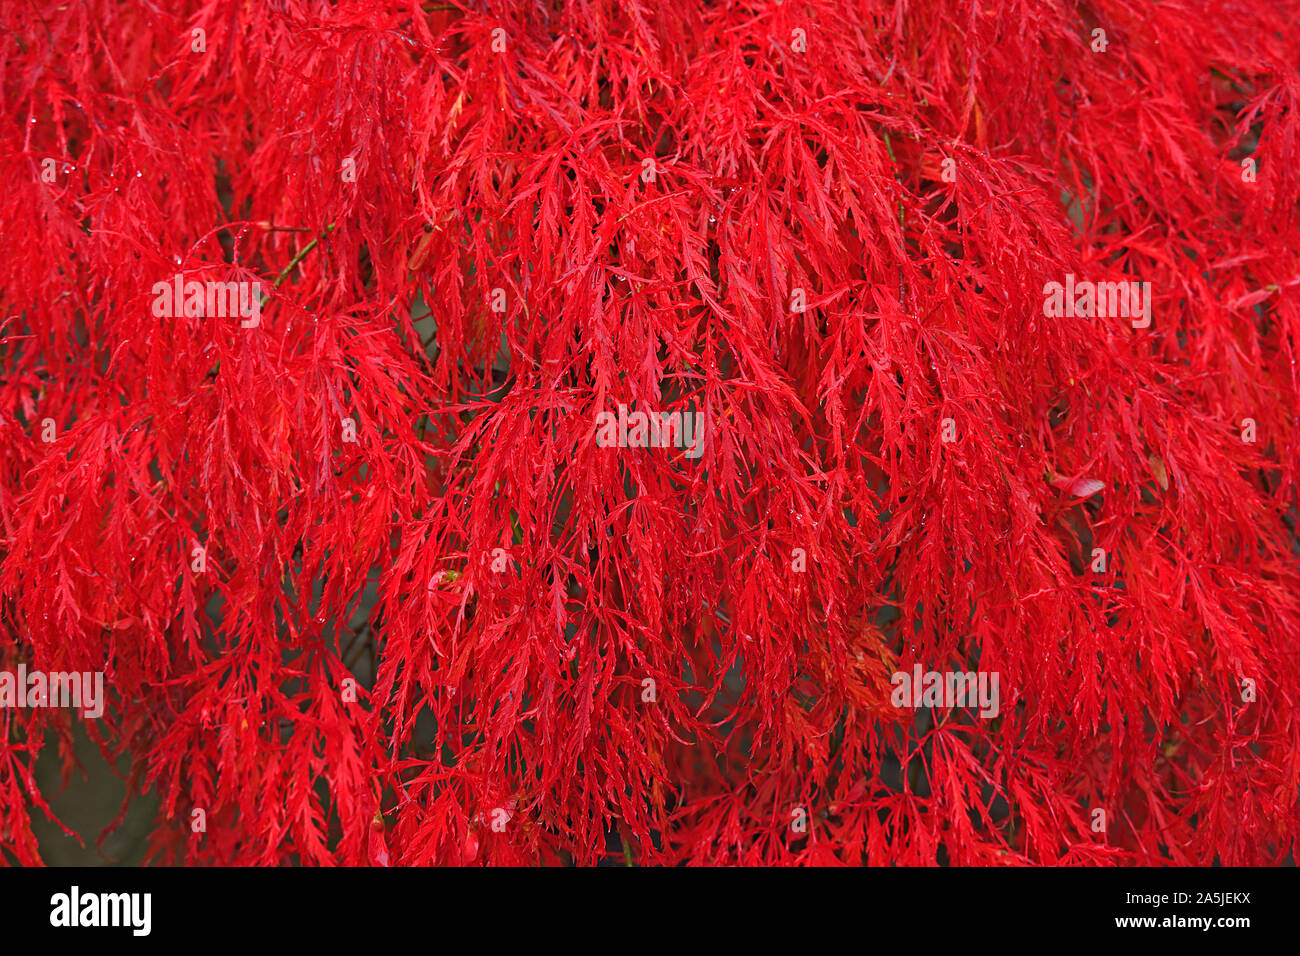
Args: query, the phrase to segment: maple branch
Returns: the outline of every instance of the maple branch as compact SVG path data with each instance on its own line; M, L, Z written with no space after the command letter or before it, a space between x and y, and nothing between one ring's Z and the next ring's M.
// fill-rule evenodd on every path
M347 657L344 661L345 668L351 671L359 658L361 653L369 643L367 639L370 631L370 623L368 619L359 631L354 634L353 640L349 645L347 652Z
M278 288L291 272L317 244L334 231L334 223L326 226L319 236L313 239L299 251L285 268L281 272L273 284L273 288Z

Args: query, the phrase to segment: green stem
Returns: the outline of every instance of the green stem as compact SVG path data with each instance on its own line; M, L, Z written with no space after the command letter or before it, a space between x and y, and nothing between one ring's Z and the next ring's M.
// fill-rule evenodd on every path
M331 223L326 226L321 234L302 248L282 271L274 282L273 287L278 288L291 272L318 243L322 239L331 234L335 226Z

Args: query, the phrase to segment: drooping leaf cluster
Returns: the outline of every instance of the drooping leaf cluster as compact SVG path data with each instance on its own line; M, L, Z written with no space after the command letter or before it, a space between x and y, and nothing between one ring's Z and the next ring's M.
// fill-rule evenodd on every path
M110 706L86 728L107 753L130 758L132 792L156 791L155 859L196 863L799 863L1259 863L1293 852L1300 818L1300 574L1296 536L1300 389L1300 39L1295 2L1059 0L545 2L21 0L0 5L0 669L105 671ZM72 752L66 709L0 709L0 857L28 865L41 858L30 824L46 808L32 769L45 745ZM1044 285L1067 277L1151 283L1151 326L1120 317L1044 315ZM998 674L1001 710L894 706L892 676L914 669ZM599 447L593 422L618 407L701 415L704 447ZM181 281L259 283L260 317L157 312L155 288Z

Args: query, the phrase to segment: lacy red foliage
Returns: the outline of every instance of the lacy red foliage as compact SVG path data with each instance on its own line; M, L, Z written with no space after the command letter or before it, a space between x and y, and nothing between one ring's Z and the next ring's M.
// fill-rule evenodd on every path
M1 667L105 672L109 706L87 729L108 755L129 755L131 790L160 796L152 857L194 863L1008 863L1254 863L1293 854L1300 815L1300 571L1296 539L1300 388L1300 41L1297 3L1018 0L482 3L27 0L0 5L0 229ZM0 858L39 863L32 816L48 810L32 768L47 744L72 759L69 709L0 709ZM897 677L916 668L998 676L999 712L894 700ZM701 446L603 447L596 422L618 408L695 414ZM1044 307L1050 282L1148 282L1151 322ZM178 274L183 283L256 283L253 316L158 298Z

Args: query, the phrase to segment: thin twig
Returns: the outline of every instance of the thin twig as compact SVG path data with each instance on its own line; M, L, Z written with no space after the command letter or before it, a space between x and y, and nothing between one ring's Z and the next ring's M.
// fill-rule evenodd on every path
M282 271L274 282L273 287L278 288L288 275L319 242L333 231L334 225L329 223L319 236L314 239L302 248Z

